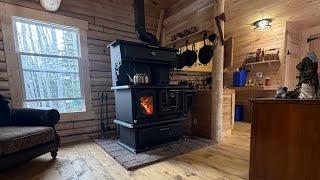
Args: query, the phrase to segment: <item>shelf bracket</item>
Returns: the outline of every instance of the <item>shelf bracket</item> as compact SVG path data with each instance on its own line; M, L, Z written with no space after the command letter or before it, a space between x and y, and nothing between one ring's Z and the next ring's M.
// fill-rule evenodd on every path
M221 13L221 14L215 17L216 24L218 28L220 38L222 46L223 45L225 45L224 35L222 31L221 22L222 21L224 21L225 23L226 19L225 13Z

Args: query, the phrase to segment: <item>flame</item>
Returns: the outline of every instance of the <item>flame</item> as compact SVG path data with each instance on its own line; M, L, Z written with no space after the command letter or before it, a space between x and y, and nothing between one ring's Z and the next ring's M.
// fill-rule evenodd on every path
M140 106L143 110L146 115L153 115L154 110L153 109L153 97L151 96L147 97L140 97Z

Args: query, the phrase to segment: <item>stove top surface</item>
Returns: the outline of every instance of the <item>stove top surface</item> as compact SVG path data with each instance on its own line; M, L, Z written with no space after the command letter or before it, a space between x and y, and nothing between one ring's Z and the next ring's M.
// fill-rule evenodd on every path
M111 87L112 90L127 89L189 89L188 86L184 85L169 85L171 84L165 85L151 85L145 84L147 85L129 85L119 86Z

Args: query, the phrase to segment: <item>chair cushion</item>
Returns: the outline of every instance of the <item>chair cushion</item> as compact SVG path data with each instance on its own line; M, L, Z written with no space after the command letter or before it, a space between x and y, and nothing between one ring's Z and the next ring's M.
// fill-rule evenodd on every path
M42 144L49 142L54 140L55 137L53 128L49 127L24 127L12 126L9 126L5 127L0 127L0 156L2 156L13 153L33 147Z

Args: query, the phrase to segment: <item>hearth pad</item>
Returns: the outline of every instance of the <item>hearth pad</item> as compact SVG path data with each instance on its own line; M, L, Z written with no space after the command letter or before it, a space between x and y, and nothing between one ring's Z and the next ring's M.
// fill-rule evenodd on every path
M213 140L196 137L191 137L187 136L179 140L168 144L162 145L151 150L141 153L137 154L133 154L122 146L118 144L118 140L104 139L96 139L95 142L107 153L114 159L122 166L126 169L130 171L156 163L179 155L187 153L207 147L213 144Z

